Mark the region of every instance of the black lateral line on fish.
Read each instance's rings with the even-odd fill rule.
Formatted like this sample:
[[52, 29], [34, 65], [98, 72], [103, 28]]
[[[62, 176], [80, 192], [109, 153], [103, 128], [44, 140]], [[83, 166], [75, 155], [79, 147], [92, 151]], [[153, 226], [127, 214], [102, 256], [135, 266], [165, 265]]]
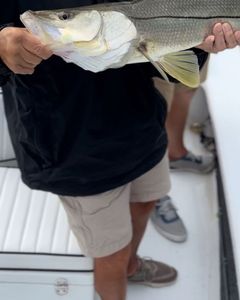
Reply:
[[239, 19], [240, 17], [240, 16], [212, 16], [208, 17], [194, 16], [165, 16], [147, 17], [137, 17], [129, 15], [128, 17], [133, 18], [135, 20], [152, 20], [161, 18], [164, 19], [198, 19], [202, 20], [217, 19]]

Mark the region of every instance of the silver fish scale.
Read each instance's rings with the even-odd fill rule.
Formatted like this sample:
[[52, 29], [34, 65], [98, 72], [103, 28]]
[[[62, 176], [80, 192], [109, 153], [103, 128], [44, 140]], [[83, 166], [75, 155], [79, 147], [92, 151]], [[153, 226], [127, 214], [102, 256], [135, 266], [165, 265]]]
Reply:
[[141, 0], [139, 1], [134, 1], [131, 4], [122, 6], [120, 9], [123, 10], [126, 15], [133, 18], [145, 18], [170, 17], [193, 17], [208, 18], [221, 16], [232, 17], [240, 17], [240, 0], [180, 0]]
[[240, 28], [240, 19], [227, 19], [223, 18], [219, 19], [195, 19], [191, 20], [187, 19], [163, 18], [158, 18], [160, 19], [146, 20], [145, 21], [139, 20], [135, 21], [135, 25], [142, 40], [146, 41], [154, 41], [156, 45], [160, 50], [161, 55], [174, 51], [178, 51], [190, 48], [200, 44], [206, 36], [211, 33], [211, 29], [216, 22], [230, 22], [235, 29]]

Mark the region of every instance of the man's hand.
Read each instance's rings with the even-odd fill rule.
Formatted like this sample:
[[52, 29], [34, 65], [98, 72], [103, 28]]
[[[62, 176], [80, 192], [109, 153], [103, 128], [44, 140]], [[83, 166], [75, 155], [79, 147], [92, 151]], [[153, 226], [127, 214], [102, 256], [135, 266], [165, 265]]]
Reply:
[[197, 47], [207, 52], [212, 53], [216, 53], [224, 50], [233, 48], [240, 44], [240, 31], [233, 32], [233, 30], [230, 24], [226, 23], [222, 24], [221, 23], [217, 23], [213, 28], [213, 34], [207, 37], [203, 43]]
[[5, 27], [0, 33], [0, 56], [2, 60], [8, 67], [12, 71], [17, 74], [33, 74], [36, 66], [40, 64], [42, 60], [48, 59], [53, 53], [45, 46], [34, 36], [25, 29], [21, 28]]

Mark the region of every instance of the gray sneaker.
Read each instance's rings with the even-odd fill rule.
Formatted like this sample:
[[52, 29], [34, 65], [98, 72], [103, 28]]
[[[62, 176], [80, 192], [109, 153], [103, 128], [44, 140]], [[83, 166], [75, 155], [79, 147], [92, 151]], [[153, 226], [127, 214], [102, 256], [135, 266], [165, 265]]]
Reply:
[[160, 287], [167, 286], [173, 284], [176, 280], [177, 276], [177, 272], [174, 268], [167, 265], [163, 263], [155, 261], [151, 259], [141, 258], [139, 258], [139, 267], [137, 271], [134, 275], [128, 277], [128, 281], [131, 283], [144, 285], [152, 287]]
[[157, 231], [162, 235], [168, 239], [174, 242], [182, 242], [186, 241], [187, 237], [187, 231], [185, 226], [183, 222], [177, 213], [177, 210], [173, 204], [171, 199], [169, 196], [165, 196], [157, 201], [154, 209], [151, 215], [151, 219]]
[[196, 173], [200, 173], [205, 174], [209, 173], [214, 170], [215, 165], [215, 161], [213, 156], [199, 156], [192, 153], [193, 152], [188, 151], [188, 153], [184, 156], [179, 159], [175, 160], [170, 160], [170, 167], [171, 171], [186, 171]]

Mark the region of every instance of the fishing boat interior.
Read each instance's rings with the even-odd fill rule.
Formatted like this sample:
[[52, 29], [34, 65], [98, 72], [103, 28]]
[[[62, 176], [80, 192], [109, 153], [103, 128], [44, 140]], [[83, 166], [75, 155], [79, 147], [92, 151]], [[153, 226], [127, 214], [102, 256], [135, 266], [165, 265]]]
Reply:
[[[183, 243], [174, 243], [161, 236], [156, 230], [151, 222], [149, 222], [144, 239], [140, 247], [139, 255], [162, 261], [176, 267], [179, 275], [177, 281], [171, 286], [160, 288], [153, 288], [137, 285], [128, 285], [127, 300], [167, 300], [239, 300], [240, 282], [240, 178], [239, 174], [240, 166], [240, 140], [239, 136], [240, 126], [240, 82], [239, 71], [240, 67], [239, 48], [211, 56], [208, 78], [193, 99], [185, 132], [185, 141], [188, 148], [198, 154], [213, 153], [216, 157], [216, 169], [208, 175], [202, 175], [183, 172], [171, 173], [172, 188], [170, 194], [187, 228], [189, 238]], [[99, 299], [94, 291], [93, 278], [94, 271], [92, 259], [83, 256], [74, 236], [68, 225], [66, 215], [56, 196], [50, 193], [32, 190], [23, 184], [11, 144], [4, 113], [2, 99], [0, 98], [0, 292], [0, 300], [40, 300], [44, 299], [55, 300], [88, 300]]]

